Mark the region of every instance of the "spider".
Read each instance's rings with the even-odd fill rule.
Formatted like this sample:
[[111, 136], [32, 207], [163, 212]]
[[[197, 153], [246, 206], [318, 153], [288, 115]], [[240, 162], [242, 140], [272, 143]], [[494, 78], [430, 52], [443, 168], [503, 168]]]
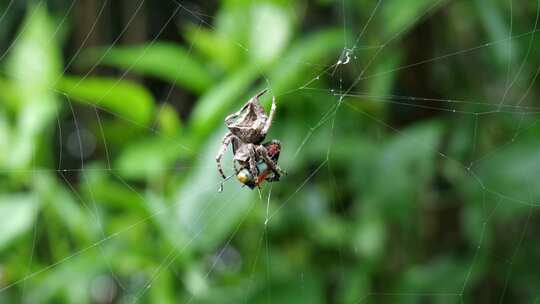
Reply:
[[[222, 139], [222, 145], [216, 157], [217, 168], [220, 175], [225, 179], [228, 179], [223, 172], [221, 164], [221, 160], [229, 145], [232, 144], [233, 152], [233, 166], [240, 181], [251, 188], [256, 185], [265, 180], [272, 181], [278, 181], [280, 177], [286, 173], [276, 164], [281, 146], [278, 140], [273, 140], [269, 143], [261, 144], [271, 126], [276, 109], [275, 97], [273, 97], [271, 109], [268, 117], [258, 99], [268, 91], [265, 89], [253, 97], [237, 112], [230, 115], [225, 118], [225, 123], [229, 130]], [[265, 168], [258, 169], [258, 164], [267, 166]], [[273, 172], [273, 176], [266, 178], [269, 173], [265, 171]], [[269, 156], [269, 148], [273, 149], [272, 154]], [[265, 174], [262, 180], [259, 173]], [[248, 173], [242, 170], [248, 168]], [[250, 177], [244, 174], [249, 173]], [[243, 171], [243, 175], [238, 175]], [[237, 163], [240, 168], [237, 168]]]

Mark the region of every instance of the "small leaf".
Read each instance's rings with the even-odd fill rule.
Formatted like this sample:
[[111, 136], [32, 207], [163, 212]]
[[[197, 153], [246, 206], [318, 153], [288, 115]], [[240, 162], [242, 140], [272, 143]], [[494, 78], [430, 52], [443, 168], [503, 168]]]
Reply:
[[291, 35], [291, 22], [289, 16], [283, 8], [265, 3], [253, 7], [251, 12], [252, 24], [250, 28], [249, 53], [254, 62], [268, 63], [277, 57], [284, 49], [287, 45]]
[[37, 198], [30, 195], [24, 194], [12, 194], [10, 195], [4, 195], [0, 196], [0, 249], [2, 249], [9, 245], [9, 243], [19, 236], [28, 231], [33, 225], [39, 205]]
[[162, 107], [158, 110], [158, 114], [156, 120], [160, 133], [167, 137], [174, 137], [179, 135], [182, 130], [182, 123], [177, 112], [174, 107], [166, 103], [161, 106]]
[[156, 77], [169, 82], [192, 90], [199, 93], [209, 88], [212, 84], [212, 78], [203, 64], [197, 61], [193, 53], [185, 49], [182, 45], [164, 42], [157, 42], [152, 44], [126, 47], [116, 47], [111, 49], [103, 48], [90, 49], [83, 57], [91, 58], [84, 61], [92, 64], [94, 62], [136, 72], [145, 75]]
[[240, 52], [242, 52], [241, 48], [237, 45], [226, 36], [222, 35], [215, 31], [211, 31], [201, 27], [189, 26], [184, 31], [184, 36], [193, 46], [199, 52], [209, 58], [209, 61], [217, 63], [220, 67], [226, 70], [229, 70], [238, 65], [242, 56]]
[[118, 115], [139, 124], [146, 125], [150, 123], [154, 110], [154, 100], [151, 94], [142, 86], [136, 83], [130, 81], [99, 77], [87, 78], [82, 78], [70, 76], [64, 76], [58, 84], [56, 88], [74, 100], [86, 105], [96, 105], [110, 111], [114, 114]]
[[339, 53], [343, 47], [343, 34], [340, 30], [334, 29], [330, 29], [312, 34], [292, 45], [291, 49], [285, 53], [270, 73], [269, 78], [274, 95], [298, 87], [304, 81], [309, 79], [312, 74], [321, 73], [305, 62], [314, 62], [323, 63]]
[[387, 237], [387, 229], [381, 216], [376, 208], [369, 208], [372, 206], [363, 209], [360, 215], [360, 219], [356, 222], [357, 227], [351, 231], [352, 237], [352, 243], [355, 253], [358, 253], [364, 259], [366, 263], [378, 260], [383, 254]]

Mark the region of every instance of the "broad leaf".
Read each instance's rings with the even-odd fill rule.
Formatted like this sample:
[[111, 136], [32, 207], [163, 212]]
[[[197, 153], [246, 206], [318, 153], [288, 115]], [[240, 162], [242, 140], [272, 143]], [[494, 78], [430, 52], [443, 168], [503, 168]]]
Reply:
[[237, 45], [227, 37], [218, 33], [218, 32], [209, 30], [202, 27], [189, 26], [184, 31], [184, 35], [191, 45], [199, 52], [208, 58], [209, 61], [216, 63], [224, 70], [230, 70], [235, 67], [241, 62], [240, 57], [241, 59], [240, 53], [244, 51]]
[[197, 60], [193, 52], [185, 49], [182, 45], [164, 42], [157, 42], [153, 44], [121, 47], [92, 49], [86, 53], [88, 63], [98, 62], [100, 64], [112, 66], [161, 79], [197, 92], [202, 92], [212, 85], [212, 77], [202, 63]]
[[249, 35], [249, 54], [253, 61], [257, 63], [267, 63], [273, 60], [284, 50], [287, 45], [292, 33], [292, 23], [289, 16], [283, 7], [267, 4], [263, 4], [256, 6], [252, 6], [251, 15], [253, 19]]
[[64, 76], [58, 84], [57, 88], [73, 101], [77, 101], [85, 105], [94, 105], [111, 112], [115, 115], [141, 125], [146, 125], [150, 123], [154, 112], [154, 99], [148, 90], [139, 84], [130, 81], [111, 78], [96, 77], [88, 78], [82, 78], [70, 76]]
[[[175, 142], [169, 139], [157, 138], [150, 138], [141, 140], [125, 147], [115, 162], [115, 168], [119, 169], [119, 174], [130, 179], [143, 179], [162, 176], [165, 172], [170, 172], [174, 170], [174, 162], [178, 159], [178, 155], [191, 153], [190, 149], [184, 146], [179, 142]], [[180, 167], [178, 170], [182, 170]]]

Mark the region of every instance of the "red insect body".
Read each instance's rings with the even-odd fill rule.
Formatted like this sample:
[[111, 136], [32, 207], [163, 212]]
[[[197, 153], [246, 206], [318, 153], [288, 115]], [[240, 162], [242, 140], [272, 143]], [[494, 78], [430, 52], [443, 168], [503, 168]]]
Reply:
[[[280, 144], [276, 143], [271, 143], [266, 146], [267, 152], [268, 150], [268, 155], [272, 160], [276, 161], [279, 156], [280, 150]], [[272, 171], [268, 168], [267, 168], [257, 176], [255, 181], [255, 185], [258, 186], [263, 182], [265, 181], [268, 176]]]

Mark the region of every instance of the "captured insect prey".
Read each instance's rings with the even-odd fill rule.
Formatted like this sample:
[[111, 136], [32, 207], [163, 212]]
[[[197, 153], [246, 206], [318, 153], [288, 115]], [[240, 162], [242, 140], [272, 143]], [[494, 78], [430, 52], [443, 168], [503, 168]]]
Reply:
[[221, 160], [229, 145], [232, 144], [233, 156], [233, 165], [238, 181], [252, 189], [259, 186], [263, 181], [273, 182], [279, 180], [281, 176], [287, 174], [278, 165], [277, 163], [281, 149], [281, 143], [277, 140], [271, 140], [270, 142], [262, 143], [271, 126], [276, 109], [275, 96], [272, 100], [272, 104], [270, 112], [267, 116], [258, 98], [267, 93], [266, 89], [253, 97], [237, 112], [227, 116], [225, 119], [225, 123], [229, 130], [223, 138], [221, 147], [216, 157], [217, 168], [219, 173], [226, 182], [227, 178], [224, 173], [221, 164]]
[[[237, 171], [237, 179], [243, 184], [247, 186], [251, 189], [257, 186], [258, 187], [262, 182], [266, 180], [270, 182], [277, 181], [279, 180], [280, 176], [274, 172], [268, 167], [264, 161], [260, 160], [257, 165], [257, 175], [253, 176], [250, 172], [249, 168], [244, 167]], [[280, 141], [274, 140], [270, 142], [262, 145], [267, 149], [269, 158], [277, 164], [281, 147]]]

